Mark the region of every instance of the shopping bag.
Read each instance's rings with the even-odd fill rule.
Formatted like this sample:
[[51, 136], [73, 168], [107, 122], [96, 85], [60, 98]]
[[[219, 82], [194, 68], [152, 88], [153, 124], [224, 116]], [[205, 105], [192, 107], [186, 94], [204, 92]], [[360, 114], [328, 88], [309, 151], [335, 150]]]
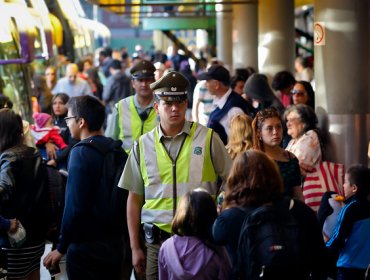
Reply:
[[327, 191], [333, 191], [343, 196], [343, 187], [345, 170], [343, 164], [330, 162], [328, 161], [324, 161], [317, 165], [312, 171], [307, 173], [305, 180], [303, 184], [303, 192], [305, 203], [315, 211], [318, 211], [323, 194]]

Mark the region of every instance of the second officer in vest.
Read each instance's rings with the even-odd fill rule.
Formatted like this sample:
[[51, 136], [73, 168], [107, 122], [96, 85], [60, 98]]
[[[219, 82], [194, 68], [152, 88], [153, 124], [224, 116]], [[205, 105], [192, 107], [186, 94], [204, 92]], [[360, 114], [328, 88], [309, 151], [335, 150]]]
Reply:
[[153, 105], [154, 99], [152, 90], [149, 85], [154, 82], [154, 73], [156, 69], [150, 61], [142, 60], [135, 65], [131, 70], [132, 80], [132, 85], [135, 90], [135, 95], [120, 100], [115, 106], [111, 118], [108, 122], [105, 136], [110, 137], [116, 140], [122, 140], [122, 147], [128, 154], [132, 147], [134, 141], [138, 139], [143, 134], [153, 129], [157, 125], [158, 121]]
[[[146, 279], [158, 279], [158, 252], [163, 241], [170, 237], [172, 220], [179, 200], [187, 191], [200, 187], [208, 190], [215, 198], [218, 190], [216, 182], [219, 175], [223, 181], [226, 181], [232, 162], [219, 136], [210, 129], [199, 124], [190, 122], [185, 119], [185, 114], [187, 106], [187, 90], [188, 80], [178, 72], [173, 71], [168, 73], [156, 82], [150, 85], [155, 95], [154, 109], [160, 118], [160, 124], [148, 133], [141, 136], [134, 145], [122, 175], [119, 186], [128, 190], [129, 194], [127, 205], [127, 216], [132, 252], [133, 265], [136, 271], [140, 274], [146, 273]], [[144, 229], [146, 242], [146, 256], [140, 242], [141, 229]]]

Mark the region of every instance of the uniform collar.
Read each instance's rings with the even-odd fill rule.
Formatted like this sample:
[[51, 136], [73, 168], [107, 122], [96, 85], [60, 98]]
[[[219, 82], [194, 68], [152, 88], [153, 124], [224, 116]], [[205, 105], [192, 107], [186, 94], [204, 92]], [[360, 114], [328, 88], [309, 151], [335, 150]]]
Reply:
[[[143, 110], [139, 103], [137, 98], [137, 94], [135, 94], [134, 97], [134, 104], [137, 109], [142, 110]], [[146, 108], [144, 108], [144, 110], [148, 110], [149, 109], [154, 108], [154, 96], [153, 98]]]
[[[188, 121], [185, 121], [184, 125], [182, 129], [175, 137], [184, 133], [188, 135], [190, 135], [190, 132], [192, 123]], [[162, 137], [167, 138], [171, 138], [171, 137], [164, 135], [163, 131], [162, 130], [160, 125], [158, 125], [158, 133], [159, 139], [162, 139]]]

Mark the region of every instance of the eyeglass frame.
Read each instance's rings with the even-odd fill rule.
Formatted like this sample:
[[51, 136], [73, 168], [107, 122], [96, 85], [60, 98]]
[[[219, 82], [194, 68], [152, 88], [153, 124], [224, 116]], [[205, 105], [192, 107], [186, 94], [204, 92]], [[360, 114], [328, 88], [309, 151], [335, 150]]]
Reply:
[[70, 120], [74, 118], [77, 119], [77, 117], [75, 116], [69, 116], [71, 117], [66, 117], [63, 119], [67, 122], [66, 123]]
[[297, 96], [303, 96], [308, 93], [304, 92], [306, 91], [293, 89], [289, 92], [293, 95], [297, 94]]

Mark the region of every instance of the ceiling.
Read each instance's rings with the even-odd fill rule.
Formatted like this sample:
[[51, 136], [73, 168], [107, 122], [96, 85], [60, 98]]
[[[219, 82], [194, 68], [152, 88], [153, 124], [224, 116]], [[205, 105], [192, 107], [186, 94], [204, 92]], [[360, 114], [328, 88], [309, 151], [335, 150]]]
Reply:
[[[225, 4], [236, 5], [258, 3], [258, 0], [85, 0], [91, 3], [99, 6], [104, 9], [117, 14], [122, 14], [133, 17], [159, 17], [166, 13], [166, 16], [171, 16], [172, 13], [177, 16], [186, 16], [190, 17], [199, 16], [210, 16], [215, 13], [215, 8], [216, 4]], [[313, 0], [294, 0], [296, 7], [313, 4]]]

